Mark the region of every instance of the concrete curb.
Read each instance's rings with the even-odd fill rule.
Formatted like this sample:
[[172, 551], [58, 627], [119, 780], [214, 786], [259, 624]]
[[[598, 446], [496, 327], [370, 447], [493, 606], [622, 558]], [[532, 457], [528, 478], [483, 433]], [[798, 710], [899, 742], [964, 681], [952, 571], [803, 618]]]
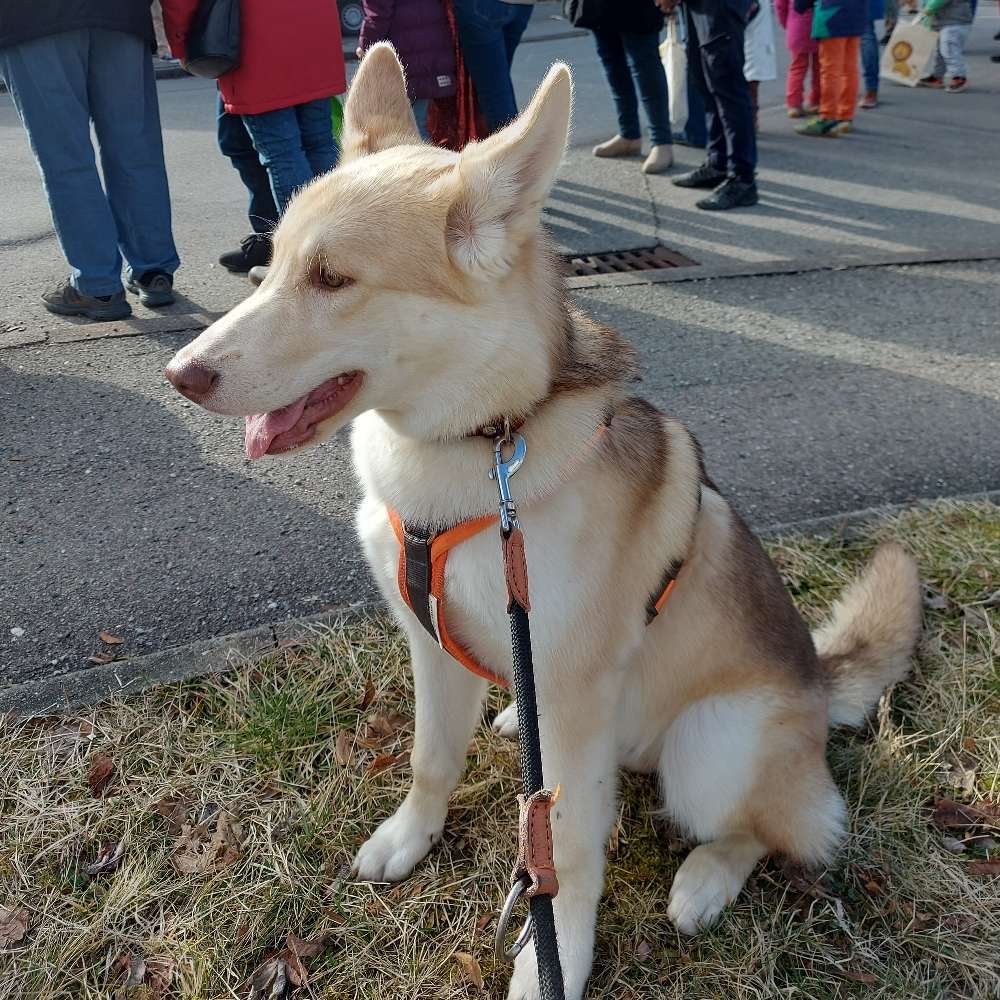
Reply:
[[[134, 694], [156, 685], [224, 672], [242, 661], [258, 659], [273, 653], [285, 643], [293, 641], [354, 616], [370, 615], [385, 610], [379, 602], [357, 602], [315, 614], [195, 642], [109, 665], [80, 670], [38, 682], [30, 682], [0, 691], [0, 713], [21, 717], [30, 717], [74, 711], [120, 693]], [[873, 521], [914, 509], [925, 509], [942, 500], [965, 502], [982, 500], [1000, 505], [1000, 489], [953, 496], [919, 500], [911, 503], [871, 507], [845, 513], [781, 523], [762, 528], [756, 533], [763, 538], [775, 538], [795, 534], [837, 534], [846, 539], [858, 537], [863, 526]]]

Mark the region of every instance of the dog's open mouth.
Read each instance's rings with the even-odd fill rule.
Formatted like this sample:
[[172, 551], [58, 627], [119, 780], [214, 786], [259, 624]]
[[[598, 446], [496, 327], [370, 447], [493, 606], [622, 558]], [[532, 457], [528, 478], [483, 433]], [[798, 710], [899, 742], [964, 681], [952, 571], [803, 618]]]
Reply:
[[245, 451], [249, 459], [257, 459], [267, 454], [274, 455], [297, 448], [313, 438], [320, 423], [345, 408], [358, 392], [363, 382], [363, 372], [353, 371], [333, 377], [293, 402], [277, 410], [245, 417]]

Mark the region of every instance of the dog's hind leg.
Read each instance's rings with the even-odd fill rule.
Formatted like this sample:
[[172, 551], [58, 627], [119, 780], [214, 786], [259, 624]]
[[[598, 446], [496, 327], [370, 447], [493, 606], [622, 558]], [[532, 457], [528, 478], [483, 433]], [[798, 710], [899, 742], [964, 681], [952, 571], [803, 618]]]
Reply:
[[685, 831], [704, 842], [690, 853], [677, 872], [670, 892], [668, 915], [680, 931], [691, 934], [711, 924], [736, 897], [756, 863], [767, 854], [780, 852], [811, 863], [827, 860], [843, 836], [844, 804], [824, 762], [826, 727], [823, 702], [814, 705], [809, 697], [758, 689], [708, 697], [688, 705], [666, 730], [659, 771], [666, 810]]
[[357, 854], [353, 866], [354, 873], [363, 880], [392, 882], [404, 879], [426, 855], [442, 833], [450, 794], [458, 784], [464, 769], [469, 742], [480, 715], [487, 682], [459, 666], [422, 631], [414, 627], [409, 634], [416, 700], [414, 745], [411, 755], [413, 783], [404, 801], [393, 815], [382, 823]]

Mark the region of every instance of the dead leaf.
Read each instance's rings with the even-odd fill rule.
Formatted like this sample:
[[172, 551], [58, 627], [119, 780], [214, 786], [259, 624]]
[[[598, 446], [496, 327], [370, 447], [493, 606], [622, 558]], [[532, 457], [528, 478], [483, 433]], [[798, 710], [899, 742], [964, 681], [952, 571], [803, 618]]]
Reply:
[[371, 705], [375, 698], [376, 692], [373, 682], [369, 679], [366, 683], [365, 689], [359, 701], [357, 706], [359, 710], [364, 711]]
[[976, 775], [977, 761], [968, 753], [964, 751], [959, 752], [949, 751], [946, 756], [945, 763], [946, 772], [944, 779], [952, 786], [960, 789], [970, 796], [975, 795], [976, 791]]
[[931, 817], [933, 823], [941, 829], [973, 830], [977, 828], [1000, 830], [1000, 806], [986, 800], [982, 800], [973, 804], [965, 804], [946, 798], [938, 798], [934, 799]]
[[21, 942], [27, 934], [30, 916], [28, 909], [23, 907], [13, 909], [5, 907], [0, 907], [0, 950], [5, 950]]
[[967, 867], [968, 873], [974, 875], [984, 875], [989, 876], [996, 875], [1000, 875], [1000, 857], [988, 859], [972, 861]]
[[151, 806], [152, 811], [163, 817], [168, 835], [175, 837], [182, 831], [191, 802], [181, 797], [170, 795]]
[[[242, 857], [242, 829], [237, 819], [226, 810], [219, 810], [193, 826], [187, 823], [183, 824], [173, 848], [171, 860], [175, 869], [182, 874], [208, 874], [217, 872], [233, 864]], [[212, 822], [214, 816], [214, 830]]]
[[395, 755], [387, 754], [381, 754], [375, 757], [370, 763], [366, 772], [367, 776], [374, 776], [396, 767], [403, 765], [409, 760], [409, 752], [403, 752]]
[[87, 662], [96, 665], [103, 665], [126, 659], [122, 654], [118, 653], [111, 654], [99, 651], [93, 654], [89, 657]]
[[642, 962], [647, 960], [650, 956], [652, 952], [652, 946], [648, 940], [644, 939], [640, 941], [635, 950], [635, 957], [637, 961]]
[[482, 932], [493, 918], [493, 913], [486, 913], [477, 920], [475, 926], [477, 932]]
[[618, 858], [620, 846], [621, 823], [616, 820], [611, 830], [606, 848], [606, 854], [609, 859], [613, 860]]
[[964, 751], [975, 752], [977, 749], [977, 742], [975, 738], [968, 737], [963, 739], [961, 744]]
[[290, 932], [286, 936], [285, 947], [280, 951], [265, 954], [265, 959], [243, 986], [243, 993], [250, 1000], [279, 1000], [285, 996], [289, 989], [307, 985], [309, 980], [304, 960], [320, 955], [327, 946], [326, 940], [307, 941]]
[[93, 797], [98, 798], [102, 797], [115, 772], [115, 765], [113, 760], [104, 754], [96, 752], [92, 757], [87, 777], [87, 781]]
[[477, 990], [481, 990], [485, 987], [480, 965], [474, 956], [465, 952], [455, 952], [452, 956], [461, 968], [465, 979]]
[[352, 763], [353, 755], [353, 749], [352, 745], [353, 741], [352, 734], [346, 730], [341, 730], [338, 734], [335, 742], [334, 757], [337, 764], [341, 766], [348, 766]]
[[99, 636], [101, 641], [109, 645], [117, 645], [126, 642], [123, 638], [106, 631], [100, 631]]
[[94, 862], [85, 868], [85, 873], [92, 876], [112, 873], [119, 868], [125, 852], [124, 842], [106, 842], [102, 845]]
[[962, 841], [954, 837], [947, 835], [943, 835], [942, 842], [945, 849], [952, 853], [958, 854], [965, 853], [967, 849], [966, 844]]
[[868, 985], [874, 985], [879, 982], [878, 978], [872, 974], [840, 968], [835, 968], [835, 973], [844, 979]]

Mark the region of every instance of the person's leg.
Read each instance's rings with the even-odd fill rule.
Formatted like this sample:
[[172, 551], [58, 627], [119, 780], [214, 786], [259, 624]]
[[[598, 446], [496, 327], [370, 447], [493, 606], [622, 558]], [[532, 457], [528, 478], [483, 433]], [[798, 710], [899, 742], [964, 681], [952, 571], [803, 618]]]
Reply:
[[332, 131], [332, 111], [330, 97], [299, 104], [295, 109], [298, 120], [302, 146], [314, 176], [318, 176], [331, 170], [336, 166], [339, 155], [339, 150]]
[[313, 171], [305, 152], [295, 106], [258, 114], [241, 116], [261, 163], [267, 171], [275, 204], [280, 215], [297, 189], [312, 179]]
[[821, 89], [819, 115], [820, 119], [828, 121], [836, 120], [836, 114], [842, 86], [841, 71], [841, 38], [824, 38], [819, 41], [819, 54], [821, 70]]
[[165, 166], [155, 78], [150, 52], [142, 39], [126, 32], [92, 29], [89, 86], [92, 115], [101, 153], [101, 159], [108, 198], [117, 226], [120, 249], [136, 277], [155, 270], [172, 276], [180, 264], [172, 234], [170, 197]]
[[419, 133], [424, 141], [428, 142], [432, 141], [428, 127], [428, 117], [430, 102], [428, 98], [421, 98], [413, 101], [411, 105]]
[[659, 32], [629, 33], [622, 32], [620, 36], [634, 79], [641, 97], [645, 115], [649, 124], [650, 141], [652, 145], [670, 145], [672, 141], [667, 81], [659, 50]]
[[502, 3], [503, 8], [507, 8], [505, 15], [505, 22], [503, 30], [505, 48], [507, 59], [508, 71], [512, 65], [514, 55], [533, 12], [534, 8], [533, 4]]
[[726, 138], [718, 105], [709, 80], [707, 64], [702, 39], [711, 37], [706, 15], [688, 10], [688, 64], [693, 67], [695, 82], [704, 102], [706, 123], [708, 134], [706, 163], [709, 167], [722, 173], [727, 172], [728, 154]]
[[864, 69], [864, 83], [866, 96], [874, 96], [878, 93], [880, 52], [873, 21], [867, 21], [861, 39], [861, 56]]
[[742, 24], [733, 13], [726, 10], [710, 18], [711, 30], [708, 44], [702, 46], [707, 82], [717, 105], [728, 153], [728, 174], [748, 184], [754, 180], [756, 168], [756, 140], [752, 105], [748, 86], [743, 74], [744, 54]]
[[454, 0], [454, 11], [462, 54], [476, 91], [479, 107], [491, 132], [496, 131], [516, 116], [517, 106], [511, 79], [507, 40], [505, 30], [509, 5], [497, 0]]
[[641, 134], [638, 112], [638, 102], [625, 54], [625, 48], [622, 34], [616, 31], [606, 30], [594, 30], [593, 34], [597, 51], [611, 90], [617, 116], [619, 136], [629, 140], [640, 140]]
[[87, 80], [90, 51], [90, 31], [83, 29], [53, 35], [0, 49], [0, 69], [29, 139], [43, 181], [56, 232], [64, 254], [73, 271], [71, 281], [79, 291], [90, 297], [122, 293], [121, 262], [116, 224], [98, 174], [90, 131], [90, 109]]
[[860, 36], [852, 36], [843, 39], [843, 62], [842, 67], [843, 81], [839, 105], [836, 118], [841, 121], [852, 121], [858, 101], [860, 78], [860, 48], [861, 40]]
[[815, 50], [809, 55], [810, 69], [809, 107], [815, 110], [819, 108], [821, 99], [821, 92], [822, 80], [819, 51]]
[[964, 45], [969, 32], [969, 25], [950, 25], [941, 28], [939, 35], [939, 45], [940, 61], [945, 65], [942, 73], [952, 78], [967, 78], [967, 66], [964, 56]]
[[809, 66], [810, 56], [809, 52], [799, 51], [791, 54], [786, 81], [786, 105], [789, 109], [793, 110], [802, 108], [805, 76]]
[[248, 216], [253, 231], [260, 234], [269, 234], [277, 223], [278, 215], [267, 172], [261, 163], [241, 116], [227, 113], [220, 94], [217, 107], [217, 139], [220, 150], [230, 161], [239, 174], [249, 194]]

